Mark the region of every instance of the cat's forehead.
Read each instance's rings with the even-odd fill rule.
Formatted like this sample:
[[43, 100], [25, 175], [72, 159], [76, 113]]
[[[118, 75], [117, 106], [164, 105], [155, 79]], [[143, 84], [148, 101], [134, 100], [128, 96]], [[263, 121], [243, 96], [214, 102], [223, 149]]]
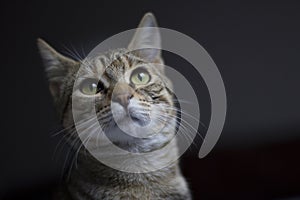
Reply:
[[97, 55], [91, 58], [87, 58], [82, 61], [82, 71], [86, 74], [92, 76], [106, 76], [110, 78], [115, 80], [123, 76], [128, 71], [137, 66], [142, 65], [147, 65], [148, 63], [140, 58], [136, 56], [132, 53], [125, 49], [117, 49], [119, 50], [111, 51]]

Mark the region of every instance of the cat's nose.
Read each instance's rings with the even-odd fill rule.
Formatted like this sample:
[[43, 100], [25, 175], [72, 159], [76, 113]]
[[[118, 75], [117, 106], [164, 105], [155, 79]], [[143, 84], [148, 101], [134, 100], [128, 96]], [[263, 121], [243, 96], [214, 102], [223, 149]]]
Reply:
[[120, 83], [115, 86], [112, 96], [112, 101], [116, 102], [123, 106], [124, 108], [128, 108], [127, 107], [129, 103], [131, 98], [132, 98], [134, 90], [127, 84], [123, 83]]
[[116, 95], [113, 99], [113, 101], [118, 103], [124, 107], [127, 108], [128, 105], [130, 100], [131, 95], [126, 93], [127, 94], [122, 94]]

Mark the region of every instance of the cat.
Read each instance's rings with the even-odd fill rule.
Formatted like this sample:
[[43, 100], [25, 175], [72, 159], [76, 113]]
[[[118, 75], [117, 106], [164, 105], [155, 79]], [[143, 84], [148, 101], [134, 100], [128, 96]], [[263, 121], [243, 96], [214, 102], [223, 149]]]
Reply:
[[[112, 168], [98, 161], [82, 144], [75, 127], [72, 110], [86, 110], [85, 103], [95, 98], [95, 105], [97, 120], [109, 138], [114, 144], [130, 152], [150, 152], [162, 149], [161, 153], [144, 158], [142, 164], [149, 166], [156, 166], [177, 156], [178, 148], [175, 142], [169, 145], [176, 132], [176, 127], [178, 123], [178, 109], [175, 105], [174, 95], [171, 91], [172, 83], [164, 73], [163, 62], [160, 49], [140, 49], [150, 42], [161, 46], [161, 37], [158, 29], [151, 30], [143, 29], [137, 29], [133, 38], [126, 49], [116, 49], [97, 56], [92, 59], [75, 60], [66, 57], [56, 51], [42, 39], [38, 39], [38, 46], [49, 82], [50, 93], [52, 94], [59, 116], [65, 129], [67, 141], [71, 146], [73, 150], [78, 152], [77, 167], [71, 169], [69, 177], [56, 195], [56, 199], [101, 199], [105, 200], [114, 199], [166, 199], [170, 200], [191, 199], [191, 195], [186, 180], [182, 175], [177, 161], [163, 168], [143, 173], [128, 172]], [[134, 132], [138, 135], [140, 130], [160, 128], [161, 132], [148, 138], [141, 138], [131, 137], [116, 130], [118, 126], [123, 126], [128, 131]], [[140, 23], [138, 28], [150, 27], [158, 27], [153, 13], [146, 13]], [[91, 135], [95, 135], [96, 131], [93, 125], [86, 123], [89, 119], [85, 119], [83, 114], [83, 122], [79, 125], [88, 124], [83, 129]], [[78, 81], [78, 87], [74, 87], [76, 76], [80, 69], [85, 78]], [[110, 155], [100, 144], [96, 151]], [[76, 98], [79, 102], [77, 106], [72, 105], [72, 98]], [[92, 141], [101, 142], [101, 138], [92, 137]], [[113, 110], [117, 111], [116, 115], [111, 114]]]

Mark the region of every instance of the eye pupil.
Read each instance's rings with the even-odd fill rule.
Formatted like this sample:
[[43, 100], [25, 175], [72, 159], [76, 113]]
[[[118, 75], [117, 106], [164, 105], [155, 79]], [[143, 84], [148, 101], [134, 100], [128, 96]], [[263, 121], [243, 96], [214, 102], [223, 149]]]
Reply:
[[99, 84], [95, 84], [97, 89], [97, 93], [98, 92], [104, 89], [104, 87], [102, 83], [100, 82], [97, 83]]

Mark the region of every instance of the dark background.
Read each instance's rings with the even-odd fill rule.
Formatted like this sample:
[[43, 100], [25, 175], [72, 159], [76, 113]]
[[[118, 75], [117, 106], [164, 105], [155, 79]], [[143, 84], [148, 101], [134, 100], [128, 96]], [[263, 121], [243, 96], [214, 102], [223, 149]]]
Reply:
[[[154, 13], [160, 26], [177, 30], [188, 35], [198, 41], [208, 52], [217, 64], [225, 84], [228, 100], [228, 111], [225, 127], [218, 143], [212, 152], [205, 159], [199, 159], [197, 155], [201, 142], [196, 140], [196, 145], [186, 152], [182, 160], [183, 172], [190, 184], [195, 199], [300, 199], [300, 163], [299, 159], [300, 149], [300, 77], [300, 3], [296, 1], [244, 2], [210, 1], [101, 1], [30, 1], [13, 1], [2, 3], [1, 10], [2, 59], [1, 65], [2, 99], [5, 103], [1, 103], [2, 117], [0, 151], [0, 199], [47, 199], [60, 181], [66, 154], [65, 150], [58, 150], [53, 157], [55, 148], [62, 136], [50, 137], [60, 128], [49, 92], [42, 65], [36, 46], [36, 37], [42, 37], [62, 53], [66, 53], [66, 48], [78, 51], [82, 56], [82, 50], [86, 53], [109, 36], [131, 28], [135, 28], [144, 13], [150, 11]], [[208, 126], [209, 112], [209, 101], [204, 83], [199, 79], [199, 93], [204, 94], [201, 100], [201, 120]], [[178, 64], [177, 60], [166, 54], [166, 64]], [[188, 67], [182, 71], [188, 72]]]

